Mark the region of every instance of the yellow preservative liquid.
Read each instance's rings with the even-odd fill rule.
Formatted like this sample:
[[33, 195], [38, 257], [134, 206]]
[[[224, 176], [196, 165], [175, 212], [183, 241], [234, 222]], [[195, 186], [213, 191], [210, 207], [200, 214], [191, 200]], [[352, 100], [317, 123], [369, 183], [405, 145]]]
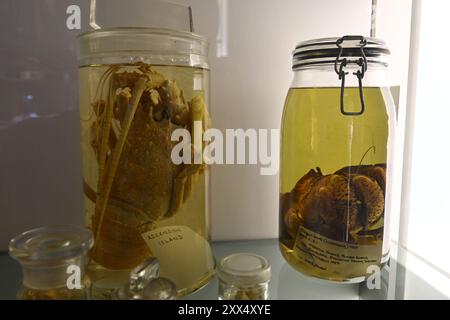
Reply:
[[86, 225], [94, 232], [95, 244], [90, 253], [88, 272], [92, 282], [93, 298], [109, 298], [112, 290], [125, 284], [130, 270], [149, 256], [155, 256], [160, 260], [161, 276], [168, 278], [176, 284], [179, 294], [184, 295], [205, 285], [214, 272], [214, 263], [209, 242], [209, 201], [208, 196], [209, 172], [206, 165], [176, 165], [171, 160], [172, 146], [178, 142], [171, 141], [171, 133], [180, 127], [191, 131], [193, 120], [203, 121], [203, 130], [210, 126], [209, 114], [204, 100], [208, 85], [209, 71], [205, 69], [175, 66], [159, 66], [140, 63], [131, 65], [93, 65], [80, 67], [80, 104]]
[[[339, 104], [341, 88], [322, 87], [320, 88], [291, 88], [288, 94], [283, 112], [280, 181], [280, 233], [279, 243], [282, 254], [289, 264], [306, 275], [334, 281], [352, 281], [365, 277], [367, 267], [371, 265], [381, 265], [382, 257], [383, 229], [385, 209], [386, 169], [389, 127], [388, 113], [384, 97], [388, 89], [375, 87], [364, 87], [366, 110], [361, 116], [342, 115]], [[347, 111], [357, 111], [362, 107], [358, 88], [345, 88], [345, 107]]]

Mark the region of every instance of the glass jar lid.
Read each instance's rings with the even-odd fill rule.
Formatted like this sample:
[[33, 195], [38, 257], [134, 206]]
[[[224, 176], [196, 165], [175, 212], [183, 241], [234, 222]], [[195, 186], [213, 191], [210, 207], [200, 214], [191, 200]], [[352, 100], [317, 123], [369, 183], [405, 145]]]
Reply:
[[208, 46], [207, 40], [202, 36], [191, 32], [156, 28], [119, 27], [101, 29], [84, 33], [78, 36], [79, 44], [79, 64], [82, 66], [86, 65], [126, 63], [130, 64], [138, 62], [153, 64], [189, 66], [205, 68], [208, 68], [207, 60]]
[[143, 299], [148, 300], [175, 300], [177, 295], [176, 287], [174, 283], [168, 279], [160, 277], [152, 280], [148, 284], [143, 291]]
[[237, 253], [225, 257], [219, 262], [217, 274], [220, 280], [233, 285], [240, 286], [250, 286], [256, 284], [268, 282], [271, 277], [271, 267], [266, 258], [252, 253]]
[[175, 300], [177, 295], [176, 285], [168, 279], [159, 276], [159, 270], [160, 266], [158, 258], [150, 257], [144, 261], [130, 272], [129, 281], [124, 287], [120, 288], [113, 293], [113, 298], [120, 300]]
[[144, 63], [156, 65], [170, 65], [207, 68], [208, 43], [206, 38], [194, 32], [194, 25], [191, 7], [185, 5], [162, 0], [149, 1], [145, 0], [124, 1], [120, 0], [91, 0], [89, 25], [92, 26], [90, 30], [82, 33], [78, 36], [79, 44], [79, 62], [80, 66], [103, 64], [125, 64]]
[[375, 38], [356, 36], [346, 36], [341, 38], [335, 37], [315, 39], [302, 42], [298, 44], [293, 52], [293, 71], [297, 70], [303, 67], [328, 64], [334, 64], [337, 59], [351, 59], [353, 60], [361, 58], [363, 52], [366, 58], [368, 64], [374, 63], [384, 66], [388, 65], [387, 56], [391, 53], [383, 40]]
[[165, 0], [130, 0], [126, 1], [120, 0], [90, 0], [89, 24], [92, 29], [101, 29], [119, 27], [151, 27], [193, 32], [194, 30], [192, 10], [190, 6]]
[[11, 239], [9, 246], [10, 255], [21, 263], [29, 264], [50, 263], [56, 263], [70, 259], [74, 259], [86, 254], [89, 249], [93, 246], [93, 236], [90, 230], [81, 227], [69, 226], [50, 226], [33, 229], [25, 232]]

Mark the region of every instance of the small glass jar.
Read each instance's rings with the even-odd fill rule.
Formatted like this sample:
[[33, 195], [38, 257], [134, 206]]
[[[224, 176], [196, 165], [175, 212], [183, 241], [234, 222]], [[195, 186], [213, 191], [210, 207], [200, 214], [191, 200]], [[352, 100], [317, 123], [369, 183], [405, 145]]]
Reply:
[[381, 265], [388, 260], [389, 246], [389, 217], [391, 208], [394, 140], [396, 121], [395, 108], [386, 77], [388, 50], [382, 40], [358, 36], [345, 36], [341, 38], [317, 39], [300, 43], [293, 53], [294, 79], [286, 99], [283, 116], [281, 134], [280, 187], [280, 232], [279, 236], [281, 253], [291, 266], [309, 276], [339, 282], [361, 282], [370, 274], [369, 267]]
[[9, 250], [10, 255], [21, 264], [23, 276], [22, 284], [16, 298], [23, 300], [74, 300], [87, 299], [89, 295], [89, 280], [85, 273], [86, 254], [93, 244], [93, 237], [90, 231], [81, 227], [69, 226], [60, 226], [56, 227], [42, 227], [25, 232], [15, 237], [10, 241]]
[[269, 262], [263, 257], [255, 254], [247, 253], [237, 253], [225, 257], [220, 261], [217, 272], [219, 283], [219, 300], [269, 300], [269, 284], [271, 277], [271, 268]]

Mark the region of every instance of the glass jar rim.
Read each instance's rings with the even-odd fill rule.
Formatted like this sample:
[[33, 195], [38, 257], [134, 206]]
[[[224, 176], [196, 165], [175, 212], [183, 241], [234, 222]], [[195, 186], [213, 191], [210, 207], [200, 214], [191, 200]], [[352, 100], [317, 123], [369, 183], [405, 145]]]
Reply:
[[295, 71], [305, 68], [318, 67], [329, 65], [334, 65], [337, 59], [358, 59], [362, 57], [362, 50], [361, 41], [365, 41], [363, 48], [368, 66], [375, 66], [388, 67], [388, 62], [387, 58], [390, 52], [383, 40], [377, 38], [357, 36], [345, 36], [340, 38], [336, 37], [321, 38], [309, 40], [298, 43], [293, 53], [293, 62], [292, 69]]
[[108, 28], [103, 28], [95, 30], [92, 30], [81, 33], [77, 36], [78, 39], [86, 37], [102, 36], [106, 36], [112, 33], [119, 34], [131, 34], [129, 33], [137, 34], [135, 33], [158, 35], [162, 35], [171, 36], [200, 41], [207, 43], [207, 39], [203, 36], [193, 32], [165, 28], [145, 27], [112, 27]]
[[208, 42], [206, 38], [202, 36], [191, 32], [171, 29], [143, 27], [119, 27], [115, 28], [107, 28], [86, 32], [78, 36], [79, 46], [79, 66], [105, 64], [130, 64], [138, 62], [142, 62], [159, 65], [175, 65], [197, 67], [208, 69], [208, 64], [207, 60], [208, 52]]
[[251, 253], [235, 253], [222, 258], [218, 266], [217, 271], [218, 278], [226, 283], [238, 286], [249, 286], [269, 282], [271, 277], [271, 267], [267, 259], [259, 255]]
[[71, 225], [61, 225], [59, 226], [46, 226], [26, 231], [11, 239], [9, 246], [10, 255], [15, 259], [22, 263], [60, 262], [65, 260], [77, 258], [87, 253], [93, 246], [93, 235], [91, 231], [85, 228]]

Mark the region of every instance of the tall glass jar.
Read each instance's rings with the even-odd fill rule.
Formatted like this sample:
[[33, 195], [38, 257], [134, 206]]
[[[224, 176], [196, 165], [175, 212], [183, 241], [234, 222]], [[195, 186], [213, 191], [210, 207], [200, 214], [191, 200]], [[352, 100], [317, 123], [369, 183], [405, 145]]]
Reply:
[[[180, 143], [177, 128], [188, 134], [192, 140], [184, 150], [183, 156], [189, 160], [201, 151], [202, 132], [210, 126], [209, 105], [209, 73], [207, 61], [207, 41], [202, 37], [190, 32], [165, 29], [145, 28], [105, 28], [82, 34], [79, 38], [80, 52], [79, 70], [80, 80], [80, 108], [84, 177], [85, 211], [86, 225], [94, 232], [95, 244], [90, 253], [91, 261], [89, 266], [94, 298], [108, 298], [113, 289], [123, 286], [127, 281], [130, 270], [149, 257], [154, 256], [160, 260], [161, 275], [173, 281], [180, 295], [194, 291], [207, 283], [214, 271], [214, 263], [209, 242], [210, 238], [209, 215], [209, 170], [203, 162], [186, 161], [180, 164], [172, 155], [175, 146]], [[192, 151], [192, 155], [185, 155], [186, 151]]]
[[300, 43], [293, 53], [294, 78], [285, 103], [282, 124], [280, 187], [280, 224], [279, 243], [282, 254], [291, 266], [309, 276], [340, 282], [355, 282], [362, 281], [387, 260], [389, 249], [389, 219], [391, 196], [394, 133], [396, 119], [393, 101], [386, 79], [388, 49], [381, 40], [356, 36], [347, 36], [340, 38], [318, 39]]

